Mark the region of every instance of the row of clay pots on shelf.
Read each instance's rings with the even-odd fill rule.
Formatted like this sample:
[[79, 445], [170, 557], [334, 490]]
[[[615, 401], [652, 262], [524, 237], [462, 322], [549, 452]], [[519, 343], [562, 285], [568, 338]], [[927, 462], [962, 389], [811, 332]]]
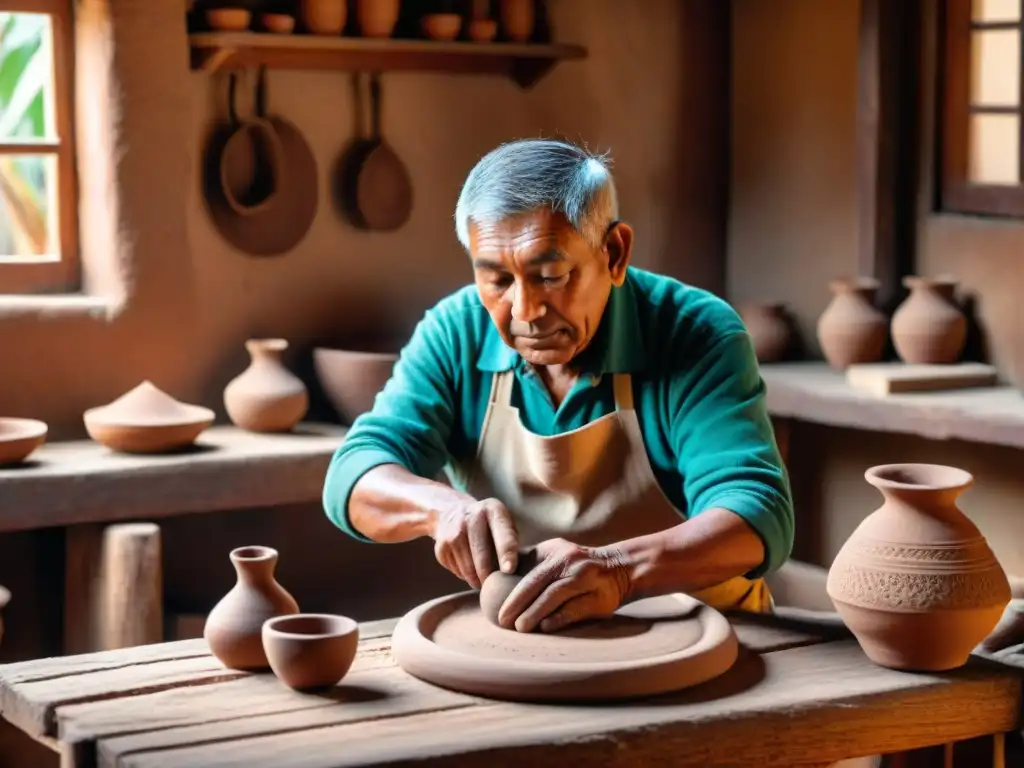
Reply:
[[894, 312], [891, 321], [874, 305], [879, 283], [871, 278], [857, 278], [834, 280], [830, 285], [834, 298], [819, 319], [817, 327], [818, 340], [825, 358], [832, 367], [841, 370], [855, 364], [876, 362], [882, 359], [890, 334], [897, 355], [903, 362], [911, 364], [951, 364], [959, 361], [967, 339], [967, 319], [956, 301], [955, 292], [958, 283], [954, 278], [909, 276], [902, 283], [911, 292]]
[[[259, 15], [259, 27], [268, 32], [288, 34], [294, 30], [297, 21], [302, 31], [316, 35], [341, 35], [348, 21], [348, 0], [296, 0], [295, 16], [283, 13], [263, 13]], [[356, 0], [355, 9], [357, 27], [361, 36], [367, 38], [390, 38], [400, 17], [400, 0]], [[527, 42], [531, 37], [537, 22], [533, 0], [499, 0], [499, 15], [502, 29], [506, 38], [516, 42]], [[245, 31], [253, 25], [253, 14], [240, 0], [237, 6], [227, 6], [208, 9], [205, 14], [209, 27], [221, 31]], [[421, 26], [428, 37], [438, 40], [453, 40], [458, 36], [463, 24], [462, 15], [457, 13], [429, 13], [421, 18]], [[484, 15], [475, 13], [467, 21], [467, 36], [478, 42], [488, 42], [496, 36], [499, 22]]]
[[[967, 319], [955, 299], [956, 280], [945, 277], [931, 278], [911, 276], [903, 280], [910, 292], [889, 320], [875, 304], [878, 282], [870, 278], [845, 278], [830, 282], [833, 299], [817, 321], [817, 337], [824, 356], [831, 367], [842, 370], [854, 364], [882, 361], [890, 334], [897, 354], [903, 362], [913, 364], [953, 364], [960, 359], [967, 338]], [[739, 312], [751, 335], [760, 362], [773, 362], [784, 358], [794, 339], [792, 326], [781, 302], [741, 305]]]
[[[141, 454], [156, 454], [187, 448], [215, 421], [212, 409], [179, 401], [147, 380], [110, 403], [87, 410], [83, 415], [86, 431], [93, 440], [117, 452]], [[232, 423], [245, 430], [258, 433], [285, 433], [293, 430], [307, 414], [310, 400], [306, 385], [282, 362], [289, 343], [283, 339], [251, 339], [245, 343], [251, 360], [249, 366], [226, 386], [223, 394], [225, 409]], [[313, 353], [317, 377], [326, 396], [342, 420], [349, 425], [361, 414], [371, 409], [376, 395], [389, 379], [398, 355], [394, 353], [318, 348]], [[0, 466], [22, 463], [45, 442], [48, 430], [46, 423], [35, 419], [0, 418]]]

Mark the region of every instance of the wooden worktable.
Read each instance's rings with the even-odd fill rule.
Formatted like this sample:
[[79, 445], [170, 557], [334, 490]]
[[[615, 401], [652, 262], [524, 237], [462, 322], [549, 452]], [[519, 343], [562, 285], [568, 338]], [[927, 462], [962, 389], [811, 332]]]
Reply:
[[361, 649], [351, 672], [330, 695], [305, 695], [288, 690], [272, 676], [229, 672], [208, 654], [203, 641], [186, 641], [0, 666], [0, 713], [18, 728], [62, 753], [64, 768], [96, 765], [109, 768], [215, 768], [219, 766], [329, 768], [352, 766], [440, 765], [619, 766], [671, 764], [677, 768], [749, 765], [765, 768], [819, 765], [844, 758], [898, 751], [1008, 731], [1019, 724], [1022, 673], [978, 659], [959, 671], [941, 675], [899, 673], [872, 665], [848, 635], [787, 628], [776, 619], [734, 619], [744, 650], [737, 665], [722, 678], [681, 694], [627, 704], [598, 706], [530, 705], [492, 701], [440, 689], [408, 676], [396, 666], [390, 652], [391, 621], [361, 625]]

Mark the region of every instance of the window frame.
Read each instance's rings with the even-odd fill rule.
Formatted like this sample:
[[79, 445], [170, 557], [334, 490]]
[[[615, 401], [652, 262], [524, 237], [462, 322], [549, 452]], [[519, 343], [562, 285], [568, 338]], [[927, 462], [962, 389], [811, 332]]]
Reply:
[[[1024, 53], [1024, 12], [1017, 22], [973, 22], [972, 17], [972, 0], [947, 0], [944, 4], [942, 74], [940, 79], [943, 108], [941, 127], [940, 209], [945, 212], [1019, 218], [1024, 218], [1024, 60], [1021, 67], [1021, 92], [1017, 108], [988, 107], [973, 109], [970, 103], [971, 53], [972, 31], [979, 30], [1016, 29], [1021, 38], [1021, 49]], [[969, 129], [971, 115], [976, 112], [990, 114], [1019, 114], [1020, 118], [1019, 185], [978, 184], [969, 180]]]
[[74, 292], [79, 288], [80, 278], [78, 187], [74, 123], [74, 84], [75, 80], [74, 43], [75, 37], [73, 0], [0, 0], [0, 11], [14, 13], [45, 13], [51, 17], [54, 83], [53, 98], [53, 118], [56, 134], [53, 140], [29, 144], [7, 143], [0, 141], [0, 154], [53, 154], [56, 158], [57, 239], [59, 244], [59, 257], [55, 259], [7, 258], [0, 259], [0, 294], [65, 293]]

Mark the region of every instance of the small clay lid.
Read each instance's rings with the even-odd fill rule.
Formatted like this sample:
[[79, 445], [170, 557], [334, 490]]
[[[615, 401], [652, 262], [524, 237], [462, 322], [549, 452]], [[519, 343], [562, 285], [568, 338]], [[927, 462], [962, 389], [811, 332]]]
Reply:
[[213, 411], [205, 407], [181, 403], [157, 387], [147, 379], [109, 404], [87, 410], [84, 415], [85, 419], [95, 424], [114, 426], [141, 427], [160, 427], [212, 422], [214, 418]]

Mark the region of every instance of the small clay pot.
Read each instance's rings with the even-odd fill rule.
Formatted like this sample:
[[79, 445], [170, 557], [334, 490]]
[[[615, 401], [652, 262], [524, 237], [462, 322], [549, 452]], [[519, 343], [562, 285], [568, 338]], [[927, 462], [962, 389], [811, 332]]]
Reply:
[[295, 27], [295, 19], [292, 15], [277, 13], [267, 13], [260, 17], [261, 26], [268, 32], [279, 34], [289, 34], [293, 32]]
[[400, 15], [400, 0], [357, 0], [356, 9], [356, 15], [360, 36], [368, 38], [390, 38]]
[[283, 339], [250, 339], [244, 344], [251, 357], [250, 366], [227, 385], [224, 391], [225, 408], [232, 422], [243, 429], [255, 432], [286, 432], [292, 430], [307, 413], [309, 402], [308, 392], [303, 382], [286, 368], [282, 361], [282, 356], [289, 343]]
[[298, 614], [266, 620], [262, 627], [262, 643], [272, 671], [286, 685], [298, 691], [333, 687], [347, 674], [356, 656], [359, 638], [359, 630], [357, 622], [347, 617], [325, 614]]
[[48, 427], [46, 423], [35, 419], [17, 418], [0, 418], [0, 466], [19, 464], [24, 461], [39, 447], [45, 442], [48, 432]]
[[833, 279], [829, 284], [834, 297], [819, 319], [817, 325], [817, 336], [823, 355], [832, 368], [842, 370], [854, 364], [879, 362], [883, 356], [888, 333], [888, 322], [884, 314], [873, 305], [878, 288], [878, 282], [870, 277]]
[[372, 409], [376, 396], [387, 383], [398, 359], [398, 354], [322, 348], [315, 348], [313, 354], [315, 371], [320, 385], [325, 395], [344, 423], [352, 424], [359, 415]]
[[752, 339], [758, 361], [762, 363], [775, 362], [784, 359], [792, 344], [793, 336], [791, 326], [785, 313], [785, 306], [781, 303], [751, 303], [741, 305], [739, 313]]
[[472, 41], [480, 43], [487, 43], [493, 41], [497, 34], [498, 28], [497, 22], [492, 19], [473, 19], [468, 23], [467, 30], [467, 35]]
[[507, 40], [523, 43], [528, 42], [533, 34], [536, 22], [534, 4], [533, 0], [500, 0], [499, 15], [504, 36]]
[[426, 14], [421, 20], [422, 30], [428, 38], [439, 41], [452, 41], [458, 37], [462, 24], [462, 17], [455, 13]]
[[219, 31], [245, 31], [251, 26], [252, 14], [250, 10], [242, 8], [226, 8], [212, 8], [206, 11], [206, 17], [207, 23], [211, 29]]
[[275, 579], [274, 572], [278, 559], [277, 550], [262, 546], [248, 546], [235, 549], [229, 555], [237, 575], [236, 584], [216, 605], [207, 617], [203, 634], [212, 654], [228, 668], [243, 670], [262, 670], [269, 666], [262, 639], [262, 627], [266, 620], [280, 616], [297, 614], [299, 609], [295, 600]]
[[347, 0], [298, 0], [298, 16], [305, 31], [313, 34], [324, 35], [340, 35], [344, 29], [347, 19]]
[[967, 321], [954, 296], [957, 283], [953, 278], [927, 278], [915, 276], [909, 276], [903, 279], [903, 285], [910, 290], [910, 295], [902, 302], [893, 315], [891, 329], [894, 347], [901, 360], [911, 364], [950, 364], [959, 361], [966, 342]]
[[868, 482], [880, 491], [885, 502], [862, 521], [839, 551], [828, 573], [827, 592], [841, 617], [857, 639], [866, 655], [878, 665], [902, 670], [943, 671], [964, 665], [972, 651], [998, 623], [1012, 595], [1008, 578], [979, 530], [957, 505], [958, 497], [973, 484], [972, 474], [958, 468], [926, 464], [895, 464], [872, 467], [864, 474]]

